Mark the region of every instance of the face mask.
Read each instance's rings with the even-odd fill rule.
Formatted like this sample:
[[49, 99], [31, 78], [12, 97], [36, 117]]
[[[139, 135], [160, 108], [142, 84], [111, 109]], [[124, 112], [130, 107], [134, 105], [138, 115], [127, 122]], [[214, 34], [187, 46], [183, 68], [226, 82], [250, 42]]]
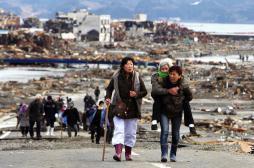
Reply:
[[163, 78], [168, 77], [169, 73], [168, 75], [168, 72], [164, 72], [158, 71], [159, 77]]

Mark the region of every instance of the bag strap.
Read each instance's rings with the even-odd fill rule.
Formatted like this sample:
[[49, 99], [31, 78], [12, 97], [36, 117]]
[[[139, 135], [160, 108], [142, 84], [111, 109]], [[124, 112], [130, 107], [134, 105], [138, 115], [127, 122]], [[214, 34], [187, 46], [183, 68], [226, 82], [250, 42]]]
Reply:
[[134, 87], [135, 75], [135, 71], [133, 71], [132, 84], [131, 90], [132, 89], [134, 92]]

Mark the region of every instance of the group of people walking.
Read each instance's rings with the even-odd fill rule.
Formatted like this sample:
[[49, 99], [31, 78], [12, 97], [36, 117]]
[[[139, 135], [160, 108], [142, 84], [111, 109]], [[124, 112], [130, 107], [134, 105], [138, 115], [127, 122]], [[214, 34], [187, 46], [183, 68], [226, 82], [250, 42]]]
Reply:
[[[17, 112], [17, 128], [19, 124], [19, 126], [23, 137], [27, 137], [28, 131], [31, 138], [34, 139], [38, 139], [38, 140], [42, 138], [41, 133], [41, 128], [43, 123], [45, 122], [46, 128], [46, 136], [54, 136], [55, 123], [59, 118], [59, 122], [62, 127], [67, 126], [68, 136], [71, 137], [71, 131], [74, 130], [76, 137], [78, 130], [77, 125], [80, 120], [79, 114], [78, 110], [74, 106], [73, 100], [65, 103], [61, 97], [55, 102], [50, 94], [45, 100], [40, 94], [37, 94], [32, 102], [28, 105], [22, 102], [19, 106]], [[36, 137], [34, 137], [34, 126], [36, 123]]]
[[[131, 153], [136, 142], [138, 119], [141, 119], [141, 110], [142, 98], [147, 95], [147, 90], [139, 72], [134, 69], [135, 62], [133, 58], [129, 57], [125, 57], [121, 61], [120, 67], [113, 75], [106, 89], [106, 93], [105, 100], [99, 100], [100, 91], [98, 86], [95, 90], [95, 100], [87, 94], [84, 98], [85, 108], [85, 112], [82, 118], [84, 131], [89, 128], [91, 135], [91, 141], [99, 144], [105, 126], [106, 104], [109, 110], [109, 116], [107, 119], [108, 136], [107, 141], [112, 143], [115, 149], [114, 160], [118, 161], [122, 161], [122, 150], [125, 149], [125, 158], [128, 162], [133, 160]], [[180, 128], [182, 120], [182, 116], [184, 113], [184, 125], [188, 126], [192, 135], [197, 135], [191, 110], [190, 103], [192, 99], [192, 93], [185, 78], [181, 67], [173, 64], [171, 58], [167, 58], [160, 61], [158, 69], [151, 77], [152, 90], [151, 95], [154, 100], [153, 107], [151, 129], [156, 131], [158, 122], [161, 128], [160, 140], [161, 150], [161, 162], [168, 162], [168, 155], [171, 162], [176, 162], [177, 147], [180, 139]], [[54, 127], [55, 117], [59, 110], [57, 105], [53, 100], [51, 96], [47, 96], [47, 101], [43, 103], [41, 95], [37, 95], [35, 100], [28, 106], [23, 104], [19, 107], [20, 126], [23, 137], [29, 131], [32, 138], [34, 137], [33, 127], [36, 122], [36, 137], [40, 140], [40, 123], [45, 110], [47, 130], [46, 135], [54, 135]], [[68, 136], [71, 136], [71, 130], [75, 130], [75, 136], [77, 136], [78, 127], [77, 124], [80, 121], [77, 109], [74, 106], [73, 102], [70, 102], [67, 109], [63, 110], [62, 117], [67, 117]], [[172, 137], [169, 155], [168, 153], [169, 147], [168, 143], [169, 127], [170, 122]], [[23, 121], [23, 118], [28, 119]], [[27, 114], [23, 112], [28, 112]]]
[[[184, 110], [185, 120], [185, 125], [189, 127], [192, 135], [197, 135], [194, 125], [194, 123], [189, 102], [192, 100], [192, 94], [187, 82], [184, 78], [182, 68], [173, 64], [171, 59], [167, 58], [160, 61], [158, 71], [151, 76], [152, 92], [151, 94], [154, 99], [151, 130], [157, 129], [157, 124], [159, 121], [161, 128], [160, 142], [161, 148], [161, 162], [167, 162], [168, 158], [168, 148], [169, 122], [171, 122], [171, 126], [172, 138], [169, 157], [171, 162], [175, 162], [177, 149], [180, 137], [180, 129], [182, 118], [182, 113]], [[114, 129], [112, 143], [115, 149], [115, 153], [113, 159], [117, 161], [121, 161], [122, 149], [125, 148], [125, 158], [127, 162], [132, 160], [131, 152], [136, 142], [137, 122], [141, 117], [141, 106], [142, 98], [148, 94], [144, 83], [139, 73], [134, 68], [135, 60], [130, 57], [124, 57], [121, 62], [120, 69], [114, 73], [109, 84], [106, 89], [106, 104], [111, 106], [111, 113], [114, 113], [113, 120]]]

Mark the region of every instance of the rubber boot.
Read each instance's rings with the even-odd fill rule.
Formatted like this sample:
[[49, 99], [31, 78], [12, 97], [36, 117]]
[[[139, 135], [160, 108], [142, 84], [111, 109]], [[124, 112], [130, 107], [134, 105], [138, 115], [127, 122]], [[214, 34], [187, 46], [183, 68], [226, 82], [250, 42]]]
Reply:
[[192, 136], [199, 136], [199, 135], [196, 131], [195, 127], [189, 127], [191, 137]]
[[177, 149], [177, 145], [173, 145], [172, 143], [170, 153], [170, 161], [172, 162], [176, 162], [176, 155]]
[[132, 161], [133, 160], [131, 156], [131, 152], [132, 148], [128, 146], [125, 146], [125, 155], [126, 161]]
[[53, 136], [54, 136], [54, 127], [50, 129], [50, 135]]
[[113, 157], [114, 160], [117, 161], [121, 161], [122, 147], [124, 146], [122, 144], [119, 144], [115, 145], [115, 155]]
[[50, 134], [50, 126], [47, 126], [47, 129], [46, 136], [49, 136]]
[[168, 152], [168, 145], [161, 145], [161, 162], [167, 162]]

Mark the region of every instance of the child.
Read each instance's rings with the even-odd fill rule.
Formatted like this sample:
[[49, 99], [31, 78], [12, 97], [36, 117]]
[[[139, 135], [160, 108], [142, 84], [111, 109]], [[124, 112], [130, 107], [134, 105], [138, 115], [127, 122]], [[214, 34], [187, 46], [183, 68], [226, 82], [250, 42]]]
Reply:
[[29, 129], [29, 119], [28, 110], [27, 112], [28, 105], [24, 104], [26, 103], [21, 103], [20, 107], [18, 111], [18, 122], [17, 126], [18, 124], [20, 125], [20, 129], [22, 134], [22, 137], [27, 137], [27, 136]]
[[94, 141], [94, 136], [96, 132], [96, 144], [99, 144], [100, 138], [103, 132], [103, 125], [105, 118], [105, 114], [106, 110], [104, 106], [104, 102], [103, 101], [99, 101], [99, 104], [98, 104], [96, 112], [93, 115], [93, 116], [90, 127], [91, 135], [91, 139], [93, 143]]

